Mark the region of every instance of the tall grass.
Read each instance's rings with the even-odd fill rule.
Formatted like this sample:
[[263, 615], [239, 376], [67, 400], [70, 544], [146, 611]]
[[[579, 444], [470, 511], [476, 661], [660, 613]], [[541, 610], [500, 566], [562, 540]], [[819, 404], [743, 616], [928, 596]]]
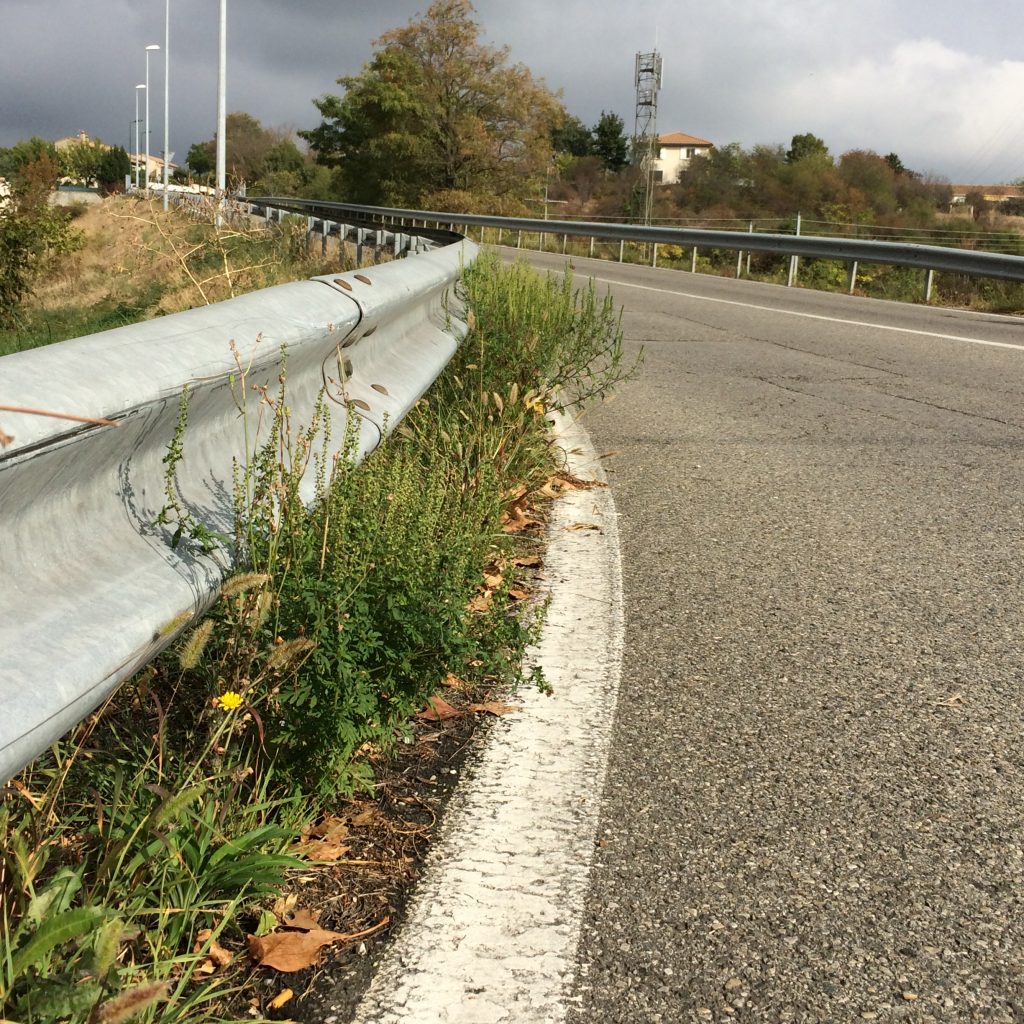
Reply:
[[[262, 397], [276, 426], [266, 444], [237, 472], [235, 540], [241, 571], [224, 583], [220, 600], [171, 650], [6, 788], [0, 808], [0, 940], [0, 989], [6, 1018], [17, 1021], [138, 1019], [168, 1021], [216, 1020], [237, 976], [230, 971], [197, 972], [212, 944], [242, 945], [241, 912], [257, 917], [262, 903], [280, 887], [291, 862], [286, 851], [304, 824], [340, 795], [371, 785], [373, 763], [400, 740], [409, 721], [449, 672], [485, 687], [522, 683], [522, 652], [538, 623], [507, 599], [513, 538], [502, 529], [502, 512], [547, 481], [561, 458], [548, 433], [547, 413], [553, 407], [600, 398], [625, 375], [618, 312], [593, 290], [484, 257], [466, 272], [462, 287], [472, 329], [447, 371], [378, 452], [360, 466], [353, 461], [354, 432], [337, 460], [326, 457], [324, 416], [298, 429], [287, 421], [287, 380], [278, 395]], [[190, 454], [186, 427], [171, 443], [170, 474]], [[299, 480], [308, 468], [316, 475], [316, 498], [309, 507], [299, 499]]]

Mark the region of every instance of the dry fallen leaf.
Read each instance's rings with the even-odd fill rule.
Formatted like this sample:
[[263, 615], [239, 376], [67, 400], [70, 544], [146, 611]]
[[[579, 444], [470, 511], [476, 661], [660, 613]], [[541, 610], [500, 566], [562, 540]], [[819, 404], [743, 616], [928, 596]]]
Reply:
[[564, 490], [584, 490], [608, 487], [607, 483], [595, 480], [587, 480], [577, 477], [570, 473], [564, 471], [556, 474], [552, 479], [556, 480]]
[[348, 819], [348, 823], [354, 827], [367, 827], [372, 825], [379, 819], [379, 812], [377, 808], [371, 805], [352, 815]]
[[476, 595], [467, 603], [466, 607], [468, 611], [481, 614], [488, 612], [491, 608], [493, 599], [493, 591], [485, 591]]
[[[292, 854], [299, 856], [305, 856], [313, 860], [324, 861], [335, 861], [347, 855], [351, 848], [346, 842], [348, 835], [348, 827], [346, 823], [337, 818], [329, 817], [319, 824], [308, 830], [299, 842], [292, 847]], [[276, 915], [283, 921], [295, 905], [295, 898], [289, 897], [293, 902]], [[277, 913], [277, 903], [274, 911]]]
[[268, 1008], [275, 1010], [279, 1009], [292, 999], [294, 995], [293, 989], [285, 988], [275, 997], [268, 1003]]
[[285, 918], [281, 923], [286, 927], [290, 929], [310, 931], [315, 930], [319, 927], [318, 920], [320, 915], [318, 911], [315, 917], [312, 912], [304, 908], [298, 908], [295, 912]]
[[489, 573], [485, 571], [484, 576], [484, 583], [487, 588], [492, 589], [496, 589], [502, 585], [503, 577], [501, 573]]
[[566, 527], [566, 530], [571, 531], [577, 531], [588, 530], [600, 532], [600, 528], [597, 524], [584, 522], [580, 522]]
[[496, 716], [502, 716], [519, 711], [520, 707], [493, 701], [486, 702], [470, 705], [469, 710], [473, 712], [478, 712], [487, 713]]
[[529, 555], [520, 557], [515, 559], [513, 564], [518, 567], [525, 568], [537, 568], [543, 566], [543, 561], [540, 555]]
[[[214, 939], [206, 951], [206, 959], [215, 967], [226, 967], [232, 962], [233, 954], [226, 950]], [[195, 953], [200, 953], [207, 942], [211, 940], [213, 933], [212, 929], [207, 928], [199, 931], [196, 937]], [[204, 972], [205, 973], [212, 973], [212, 969]]]
[[460, 691], [470, 689], [470, 684], [466, 681], [449, 672], [446, 677], [442, 685], [448, 688]]
[[290, 914], [294, 910], [298, 903], [298, 896], [295, 894], [289, 894], [288, 896], [277, 899], [273, 905], [272, 912], [278, 920], [282, 920]]
[[391, 918], [387, 915], [377, 924], [361, 932], [346, 934], [317, 928], [309, 931], [277, 931], [262, 937], [247, 935], [247, 943], [250, 955], [259, 966], [266, 966], [285, 973], [301, 970], [315, 964], [323, 947], [334, 943], [352, 941], [371, 935], [389, 924]]
[[522, 601], [529, 599], [531, 595], [531, 592], [522, 588], [509, 588], [508, 595], [515, 600]]
[[459, 716], [461, 713], [438, 695], [429, 698], [427, 708], [416, 715], [416, 719], [427, 721], [442, 721]]
[[250, 956], [260, 966], [268, 967], [286, 973], [302, 970], [315, 964], [323, 947], [348, 938], [342, 933], [317, 928], [307, 931], [276, 931], [262, 937], [248, 936], [247, 940]]

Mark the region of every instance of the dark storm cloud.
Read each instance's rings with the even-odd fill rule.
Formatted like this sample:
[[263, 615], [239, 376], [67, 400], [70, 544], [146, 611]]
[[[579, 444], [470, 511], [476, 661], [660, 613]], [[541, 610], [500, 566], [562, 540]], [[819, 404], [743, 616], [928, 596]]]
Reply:
[[[617, 111], [631, 127], [634, 101], [632, 79], [634, 53], [658, 47], [665, 57], [666, 77], [657, 123], [662, 131], [682, 130], [723, 143], [787, 142], [795, 132], [814, 131], [836, 152], [855, 147], [898, 151], [908, 166], [961, 178], [997, 180], [1024, 175], [1024, 144], [1017, 109], [1024, 73], [1013, 44], [1024, 26], [1019, 4], [998, 0], [969, 9], [951, 0], [863, 0], [855, 5], [835, 0], [721, 0], [713, 4], [686, 0], [560, 0], [478, 0], [477, 9], [486, 39], [503, 46], [562, 95], [568, 109], [592, 124], [603, 109]], [[34, 134], [54, 139], [80, 131], [126, 145], [137, 84], [144, 76], [144, 45], [164, 42], [164, 0], [0, 0], [0, 146]], [[248, 111], [269, 126], [311, 127], [318, 121], [312, 99], [335, 89], [337, 76], [356, 73], [372, 53], [371, 41], [426, 8], [426, 1], [388, 0], [366, 5], [344, 0], [229, 0], [228, 109]], [[218, 0], [172, 0], [171, 148], [181, 160], [192, 142], [211, 137], [215, 125]], [[163, 55], [151, 61], [151, 124], [154, 153], [162, 149]]]

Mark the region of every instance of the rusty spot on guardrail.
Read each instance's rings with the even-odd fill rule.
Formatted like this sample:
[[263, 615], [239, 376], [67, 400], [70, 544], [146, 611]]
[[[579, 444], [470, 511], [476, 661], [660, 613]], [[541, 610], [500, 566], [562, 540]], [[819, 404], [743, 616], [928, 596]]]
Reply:
[[359, 281], [368, 285], [372, 285], [373, 281], [364, 275], [360, 274], [354, 275], [355, 279]]
[[371, 388], [381, 394], [387, 396], [389, 395], [389, 392], [385, 386], [380, 384], [370, 384]]
[[337, 285], [348, 291], [352, 291], [352, 285], [347, 281], [343, 279], [335, 279], [334, 282]]
[[371, 411], [370, 405], [364, 401], [359, 399], [349, 399], [348, 404], [368, 412]]

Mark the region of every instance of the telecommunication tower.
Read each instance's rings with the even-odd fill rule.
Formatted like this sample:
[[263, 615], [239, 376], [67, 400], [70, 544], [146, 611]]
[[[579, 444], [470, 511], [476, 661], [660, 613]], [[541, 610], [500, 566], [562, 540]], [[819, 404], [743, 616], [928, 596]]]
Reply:
[[637, 53], [635, 64], [636, 106], [633, 140], [633, 162], [641, 170], [637, 190], [637, 210], [643, 224], [650, 224], [653, 204], [655, 177], [654, 163], [658, 154], [657, 115], [658, 99], [663, 77], [663, 59], [657, 51], [647, 53]]

